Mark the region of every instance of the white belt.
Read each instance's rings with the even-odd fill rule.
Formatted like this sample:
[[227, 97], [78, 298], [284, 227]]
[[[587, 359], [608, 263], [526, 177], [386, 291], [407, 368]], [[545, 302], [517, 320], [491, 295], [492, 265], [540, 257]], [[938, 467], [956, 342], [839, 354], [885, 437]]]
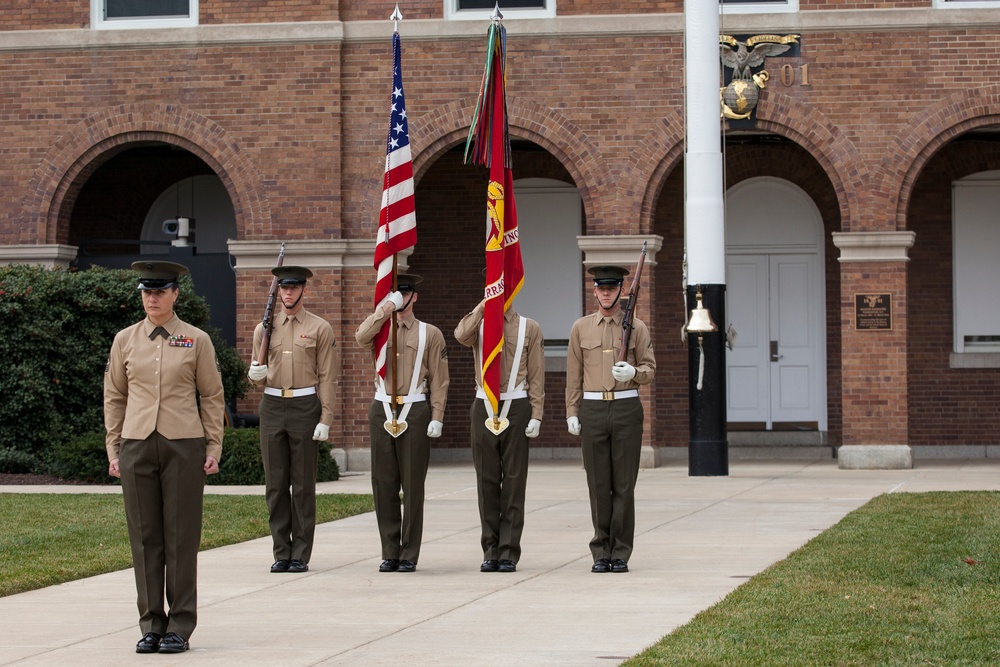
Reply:
[[631, 389], [631, 390], [609, 391], [583, 391], [583, 399], [588, 400], [614, 400], [639, 397], [638, 389]]
[[[410, 394], [408, 395], [396, 395], [396, 404], [403, 404], [426, 401], [426, 394]], [[390, 396], [382, 392], [377, 390], [375, 394], [375, 400], [388, 404], [391, 404], [392, 400]]]
[[285, 389], [270, 387], [264, 387], [264, 394], [286, 398], [299, 397], [316, 394], [316, 387], [309, 387], [294, 389]]
[[[499, 399], [503, 401], [527, 398], [528, 394], [526, 390], [519, 390], [521, 391], [501, 392]], [[477, 388], [476, 396], [480, 399], [486, 399], [487, 397], [485, 392], [482, 388]]]

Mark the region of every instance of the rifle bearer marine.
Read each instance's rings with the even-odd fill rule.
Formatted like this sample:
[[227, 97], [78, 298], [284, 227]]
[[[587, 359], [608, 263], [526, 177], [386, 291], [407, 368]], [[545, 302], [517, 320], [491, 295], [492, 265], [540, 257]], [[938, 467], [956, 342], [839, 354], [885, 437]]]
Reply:
[[650, 383], [656, 369], [648, 327], [637, 318], [628, 323], [627, 318], [633, 315], [642, 264], [637, 264], [630, 298], [623, 297], [623, 282], [629, 270], [618, 265], [601, 265], [590, 268], [597, 311], [576, 320], [571, 330], [567, 355], [566, 390], [567, 429], [571, 435], [581, 436], [581, 448], [589, 489], [594, 534], [589, 545], [594, 561], [591, 571], [597, 573], [623, 573], [629, 571], [628, 564], [633, 548], [635, 529], [634, 499], [643, 435], [644, 409], [639, 394], [639, 388]]

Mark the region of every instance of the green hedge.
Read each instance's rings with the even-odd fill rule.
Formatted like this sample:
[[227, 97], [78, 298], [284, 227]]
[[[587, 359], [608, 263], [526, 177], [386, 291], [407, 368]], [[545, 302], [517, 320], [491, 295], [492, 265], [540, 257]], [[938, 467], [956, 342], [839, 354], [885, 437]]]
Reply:
[[[103, 373], [115, 333], [145, 317], [134, 272], [126, 270], [111, 270], [97, 267], [84, 271], [14, 265], [0, 267], [0, 321], [5, 329], [0, 339], [0, 354], [9, 368], [0, 387], [0, 451], [22, 452], [36, 462], [36, 473], [51, 461], [50, 444], [73, 434], [97, 432], [103, 428]], [[203, 297], [197, 295], [189, 274], [180, 280], [181, 295], [174, 309], [180, 318], [212, 335], [223, 377], [227, 401], [243, 396], [247, 388], [246, 365], [215, 329], [208, 326], [209, 308]], [[4, 469], [25, 459], [7, 454], [0, 456], [0, 472], [10, 472]]]
[[[104, 433], [97, 432], [58, 441], [52, 448], [52, 460], [47, 471], [64, 479], [84, 481], [99, 484], [116, 484], [118, 480], [109, 476]], [[257, 428], [226, 428], [223, 441], [223, 451], [219, 474], [207, 476], [207, 483], [213, 485], [264, 485], [264, 472], [259, 446], [259, 432]], [[330, 455], [330, 444], [319, 442], [317, 481], [332, 481], [339, 478], [339, 470], [336, 462]], [[5, 450], [0, 450], [1, 462]]]
[[[265, 483], [263, 464], [260, 449], [258, 428], [226, 428], [220, 472], [207, 478], [207, 483], [211, 485], [260, 485]], [[331, 448], [329, 443], [317, 442], [318, 449], [317, 460], [317, 481], [321, 482], [339, 480], [339, 469], [336, 462], [330, 454]]]

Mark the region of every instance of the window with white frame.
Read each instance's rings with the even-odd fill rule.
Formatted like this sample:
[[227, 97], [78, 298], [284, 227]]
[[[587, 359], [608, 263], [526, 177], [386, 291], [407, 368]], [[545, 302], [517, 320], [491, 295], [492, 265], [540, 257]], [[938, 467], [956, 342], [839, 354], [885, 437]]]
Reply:
[[[556, 16], [556, 0], [505, 0], [499, 3], [500, 11], [504, 19], [537, 18], [552, 18]], [[444, 0], [445, 18], [452, 20], [482, 20], [487, 19], [492, 15], [497, 4], [497, 0]]]
[[719, 0], [723, 14], [775, 13], [786, 13], [798, 11], [799, 0]]
[[198, 0], [91, 0], [92, 27], [96, 29], [139, 29], [181, 27], [189, 27], [198, 25]]
[[1000, 281], [1000, 212], [1000, 171], [989, 171], [972, 175], [953, 183], [953, 254], [954, 352], [959, 353], [983, 352], [1000, 353], [1000, 291], [996, 290]]

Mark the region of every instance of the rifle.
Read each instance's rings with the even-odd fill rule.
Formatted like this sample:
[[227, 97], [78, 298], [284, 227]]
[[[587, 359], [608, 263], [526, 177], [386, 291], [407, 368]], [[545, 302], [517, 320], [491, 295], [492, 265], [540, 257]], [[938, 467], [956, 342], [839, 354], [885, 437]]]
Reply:
[[[273, 324], [273, 318], [275, 301], [278, 288], [278, 277], [275, 275], [272, 280], [269, 292], [268, 299], [263, 320], [263, 329], [260, 347], [258, 351], [257, 363], [262, 366], [267, 364], [267, 360], [269, 345], [269, 340]], [[282, 266], [284, 255], [284, 243], [282, 241], [276, 265], [278, 267]]]
[[626, 361], [627, 351], [634, 326], [635, 310], [638, 298], [643, 268], [646, 255], [646, 242], [644, 241], [629, 292], [624, 304], [623, 311], [621, 347], [617, 362]]

